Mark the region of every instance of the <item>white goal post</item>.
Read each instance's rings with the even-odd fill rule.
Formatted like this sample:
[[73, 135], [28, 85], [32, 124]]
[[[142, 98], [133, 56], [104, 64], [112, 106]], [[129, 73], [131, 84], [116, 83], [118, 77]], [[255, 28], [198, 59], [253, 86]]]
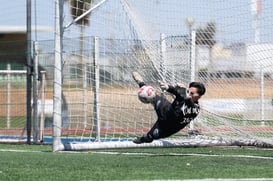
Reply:
[[[74, 7], [69, 3], [65, 3], [61, 0], [55, 0], [55, 48], [54, 79], [53, 146], [53, 151], [119, 148], [197, 146], [245, 146], [272, 147], [273, 117], [272, 93], [273, 77], [272, 59], [273, 41], [255, 42], [247, 34], [252, 28], [247, 24], [251, 20], [237, 19], [238, 23], [233, 23], [229, 18], [240, 17], [237, 13], [249, 14], [248, 4], [243, 4], [233, 7], [220, 0], [213, 1], [208, 8], [205, 4], [192, 3], [156, 1], [109, 0], [105, 1], [99, 0], [90, 1], [78, 0], [79, 6]], [[143, 134], [148, 131], [156, 120], [156, 116], [151, 105], [143, 104], [137, 99], [136, 93], [138, 88], [131, 75], [132, 71], [138, 71], [143, 77], [146, 83], [156, 88], [160, 92], [156, 81], [160, 79], [171, 83], [182, 82], [188, 84], [193, 81], [205, 82], [207, 90], [205, 96], [200, 100], [201, 110], [200, 114], [192, 124], [171, 137], [167, 139], [157, 140], [149, 144], [132, 144], [132, 139]], [[178, 16], [187, 17], [188, 15], [181, 13], [181, 8], [190, 8], [199, 24], [182, 24]], [[62, 124], [62, 107], [65, 98], [67, 106], [69, 121], [66, 125]], [[82, 7], [90, 7], [80, 9], [83, 14], [70, 15], [72, 9], [78, 9]], [[270, 22], [273, 18], [268, 16], [261, 19], [266, 23]], [[241, 29], [237, 24], [246, 24], [249, 29]], [[208, 13], [200, 12], [196, 9], [206, 9]], [[214, 21], [210, 21], [208, 14], [212, 16]], [[171, 96], [165, 95], [171, 100]]]

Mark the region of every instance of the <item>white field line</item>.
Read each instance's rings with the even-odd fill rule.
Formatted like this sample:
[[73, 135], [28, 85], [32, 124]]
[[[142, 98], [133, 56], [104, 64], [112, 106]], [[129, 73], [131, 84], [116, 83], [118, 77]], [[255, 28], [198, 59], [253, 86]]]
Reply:
[[258, 159], [273, 160], [273, 157], [262, 156], [248, 155], [231, 155], [213, 154], [200, 154], [182, 153], [163, 153], [165, 154], [159, 153], [140, 153], [142, 152], [137, 153], [115, 152], [110, 152], [97, 151], [93, 152], [88, 152], [90, 153], [99, 154], [124, 155], [144, 156], [191, 156], [208, 157], [225, 157], [242, 158], [249, 158]]
[[[67, 153], [86, 154], [102, 154], [115, 155], [119, 155], [146, 156], [189, 156], [208, 157], [223, 157], [242, 158], [263, 159], [266, 160], [273, 160], [273, 157], [264, 156], [248, 155], [233, 155], [215, 154], [203, 154], [185, 153], [151, 153], [137, 152], [133, 153], [125, 152], [119, 152], [101, 151], [86, 151], [82, 152], [72, 151], [59, 151], [62, 152]], [[27, 152], [36, 153], [34, 152], [40, 153], [45, 151], [28, 150], [24, 150], [6, 149], [0, 149], [0, 152]]]
[[8, 149], [0, 149], [0, 152], [12, 152], [25, 153], [29, 153], [27, 152], [32, 153], [36, 153], [34, 152], [38, 153], [45, 152], [43, 151], [38, 151], [34, 150], [36, 151], [32, 150], [22, 150]]
[[[163, 153], [165, 154], [159, 153], [149, 153], [137, 152], [133, 153], [125, 152], [119, 152], [101, 151], [87, 151], [83, 152], [71, 151], [62, 151], [60, 152], [69, 153], [88, 154], [99, 154], [118, 155], [123, 155], [142, 156], [189, 156], [208, 157], [224, 157], [243, 158], [262, 159], [269, 160], [273, 160], [273, 157], [264, 156], [246, 155], [233, 155], [215, 154], [203, 154], [185, 153]], [[0, 152], [27, 152], [36, 153], [34, 152], [40, 153], [45, 151], [28, 150], [24, 150], [6, 149], [0, 149]]]

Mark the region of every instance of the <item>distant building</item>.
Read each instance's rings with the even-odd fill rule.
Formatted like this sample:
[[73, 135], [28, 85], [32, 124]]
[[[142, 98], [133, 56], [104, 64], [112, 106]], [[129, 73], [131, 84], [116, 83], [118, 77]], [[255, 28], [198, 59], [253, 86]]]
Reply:
[[259, 77], [262, 70], [265, 76], [273, 76], [273, 62], [272, 64], [273, 56], [273, 44], [268, 43], [260, 44], [252, 44], [236, 43], [228, 47], [224, 47], [217, 44], [211, 51], [211, 55], [208, 47], [204, 46], [197, 46], [196, 55], [197, 69], [202, 71], [207, 70], [215, 76], [219, 78], [224, 77], [250, 77], [254, 76]]
[[[26, 26], [0, 26], [0, 69], [6, 69], [6, 65], [7, 63], [11, 64], [12, 69], [23, 69], [23, 67], [26, 63], [27, 47], [27, 33]], [[40, 26], [39, 26], [35, 28], [35, 31], [42, 32], [47, 32], [52, 31], [52, 28]]]

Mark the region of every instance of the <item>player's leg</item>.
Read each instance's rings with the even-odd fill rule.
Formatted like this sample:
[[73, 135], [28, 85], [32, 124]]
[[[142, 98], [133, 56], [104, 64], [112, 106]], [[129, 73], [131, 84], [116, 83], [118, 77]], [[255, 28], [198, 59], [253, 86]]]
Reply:
[[154, 140], [153, 139], [148, 137], [150, 136], [146, 134], [143, 135], [143, 136], [135, 138], [133, 141], [135, 144], [150, 143]]
[[139, 86], [140, 87], [144, 86], [145, 84], [145, 83], [141, 75], [137, 72], [133, 72], [132, 75], [133, 78]]
[[169, 100], [167, 100], [165, 96], [161, 96], [157, 95], [154, 102], [152, 103], [154, 107], [154, 111], [155, 110], [159, 121], [164, 120], [168, 119], [167, 118], [167, 113], [171, 108], [172, 105], [171, 104]]
[[164, 97], [157, 95], [155, 99], [152, 103], [157, 114], [158, 119], [151, 129], [145, 134], [144, 135], [133, 140], [133, 142], [137, 144], [146, 143], [151, 143], [153, 140], [163, 138], [164, 132], [160, 127], [160, 123], [162, 125], [166, 124], [164, 120], [168, 119], [167, 118], [166, 112], [170, 109], [171, 105], [171, 103]]
[[137, 137], [137, 138], [132, 141], [137, 144], [146, 143], [151, 143], [154, 139], [158, 139], [159, 138], [159, 134], [158, 121], [154, 124], [154, 125], [150, 130], [150, 131], [146, 133], [142, 136], [141, 137]]

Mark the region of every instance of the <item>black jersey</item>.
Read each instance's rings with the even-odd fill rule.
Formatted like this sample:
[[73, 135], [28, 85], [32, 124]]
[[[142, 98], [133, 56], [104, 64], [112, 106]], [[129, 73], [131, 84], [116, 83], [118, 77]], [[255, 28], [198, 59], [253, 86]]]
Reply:
[[193, 102], [191, 98], [186, 96], [186, 88], [185, 88], [169, 86], [169, 88], [167, 91], [175, 96], [173, 102], [169, 102], [166, 98], [159, 96], [157, 96], [154, 105], [158, 118], [157, 122], [155, 124], [151, 130], [150, 129], [149, 133], [155, 139], [167, 137], [175, 133], [176, 133], [187, 125], [198, 115], [199, 111], [199, 106], [198, 102]]

